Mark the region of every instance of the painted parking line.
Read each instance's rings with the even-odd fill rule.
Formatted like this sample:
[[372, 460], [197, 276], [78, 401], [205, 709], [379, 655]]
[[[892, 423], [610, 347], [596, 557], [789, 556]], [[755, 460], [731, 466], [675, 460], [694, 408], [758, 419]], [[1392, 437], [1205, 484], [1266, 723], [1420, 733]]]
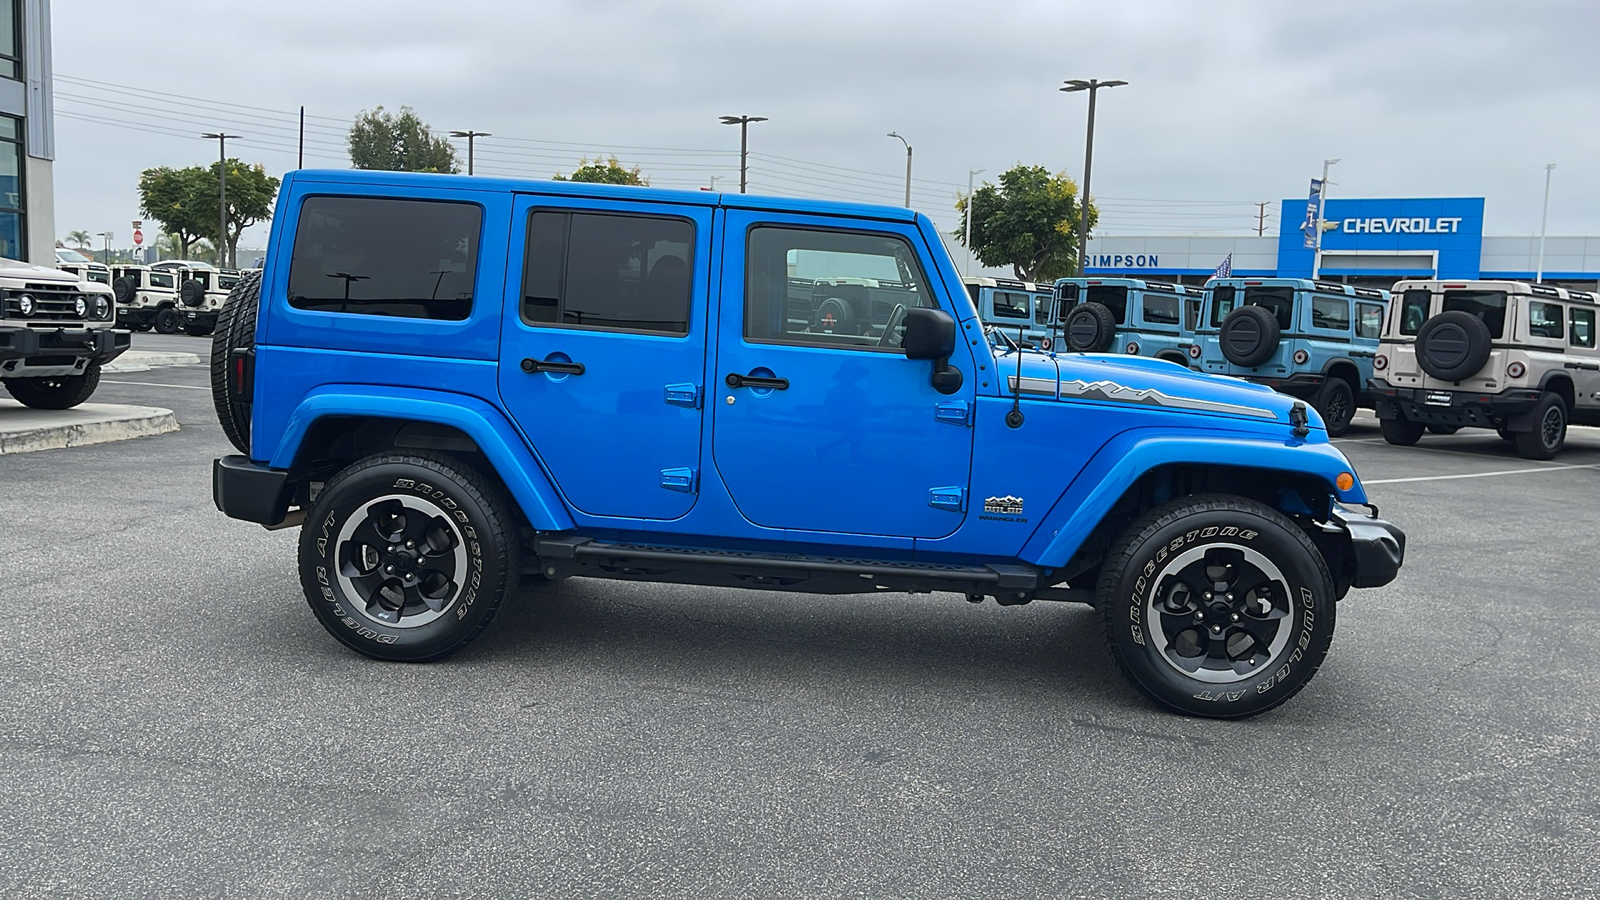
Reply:
[[1376, 485], [1490, 477], [1547, 472], [1562, 470], [1593, 469], [1600, 469], [1600, 464], [1585, 464], [1581, 465], [1555, 465], [1536, 468], [1531, 468], [1462, 474], [1410, 477], [1389, 479], [1363, 480], [1362, 485]]
[[100, 383], [109, 384], [144, 386], [205, 391], [211, 391], [210, 387], [157, 383], [103, 379]]

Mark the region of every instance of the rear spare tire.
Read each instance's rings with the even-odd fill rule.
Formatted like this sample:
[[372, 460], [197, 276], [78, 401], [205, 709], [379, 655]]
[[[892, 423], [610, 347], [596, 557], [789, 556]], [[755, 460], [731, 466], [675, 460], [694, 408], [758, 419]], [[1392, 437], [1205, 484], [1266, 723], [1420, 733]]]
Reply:
[[1490, 331], [1483, 321], [1467, 312], [1456, 310], [1441, 313], [1427, 320], [1418, 332], [1416, 343], [1416, 355], [1418, 363], [1427, 374], [1444, 381], [1457, 382], [1478, 373], [1489, 360], [1491, 339]]
[[1115, 336], [1116, 323], [1114, 314], [1109, 307], [1097, 302], [1086, 302], [1073, 307], [1066, 317], [1063, 324], [1068, 349], [1079, 352], [1104, 352], [1110, 349]]
[[1255, 367], [1264, 363], [1273, 356], [1281, 341], [1281, 330], [1277, 318], [1271, 311], [1259, 306], [1242, 306], [1229, 313], [1220, 328], [1219, 341], [1223, 355], [1233, 364], [1244, 367]]
[[249, 398], [237, 396], [240, 371], [234, 360], [234, 351], [247, 351], [253, 347], [260, 296], [260, 273], [252, 273], [240, 279], [219, 311], [214, 331], [210, 359], [211, 383], [214, 405], [220, 425], [231, 443], [242, 453], [249, 454], [251, 403]]
[[183, 304], [190, 307], [198, 307], [203, 304], [206, 292], [204, 284], [195, 279], [187, 279], [180, 285], [180, 297]]

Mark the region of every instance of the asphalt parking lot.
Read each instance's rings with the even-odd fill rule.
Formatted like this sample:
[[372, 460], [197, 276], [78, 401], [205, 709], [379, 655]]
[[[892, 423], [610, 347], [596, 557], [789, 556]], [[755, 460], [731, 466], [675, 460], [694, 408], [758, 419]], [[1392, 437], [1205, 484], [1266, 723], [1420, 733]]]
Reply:
[[[1600, 429], [1572, 428], [1567, 451], [1553, 463], [1528, 462], [1490, 431], [1426, 437], [1417, 448], [1388, 447], [1366, 417], [1341, 442], [1384, 514], [1409, 532], [1409, 558], [1398, 582], [1342, 602], [1333, 650], [1317, 678], [1284, 708], [1242, 723], [1185, 719], [1152, 709], [1113, 669], [1092, 610], [1064, 604], [969, 605], [953, 595], [804, 596], [579, 580], [526, 591], [471, 648], [441, 664], [376, 664], [341, 648], [306, 611], [294, 567], [295, 531], [272, 532], [221, 517], [210, 504], [210, 460], [230, 450], [211, 412], [204, 366], [107, 376], [95, 400], [174, 409], [179, 433], [0, 459], [0, 895], [60, 896], [1559, 897], [1593, 896], [1600, 845], [1600, 587]], [[136, 334], [135, 347], [206, 352], [207, 340]]]

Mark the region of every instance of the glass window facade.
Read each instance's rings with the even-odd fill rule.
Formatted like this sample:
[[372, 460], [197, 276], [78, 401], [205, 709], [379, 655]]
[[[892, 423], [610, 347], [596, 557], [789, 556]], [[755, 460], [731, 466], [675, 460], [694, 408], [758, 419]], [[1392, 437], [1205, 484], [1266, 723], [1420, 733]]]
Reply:
[[24, 148], [22, 142], [22, 122], [16, 118], [0, 115], [0, 256], [18, 260], [27, 259], [24, 181]]

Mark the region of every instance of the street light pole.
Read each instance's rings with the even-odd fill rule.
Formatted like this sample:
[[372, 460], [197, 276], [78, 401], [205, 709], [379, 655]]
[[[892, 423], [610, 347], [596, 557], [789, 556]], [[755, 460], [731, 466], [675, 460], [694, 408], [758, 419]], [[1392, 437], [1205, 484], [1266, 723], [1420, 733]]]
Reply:
[[240, 139], [241, 136], [219, 132], [202, 134], [202, 139], [217, 139], [219, 143], [219, 239], [217, 250], [218, 268], [224, 268], [230, 264], [226, 257], [227, 243], [226, 178], [226, 157], [225, 148], [226, 140], [230, 138]]
[[474, 141], [476, 137], [483, 136], [492, 136], [490, 132], [479, 132], [472, 130], [455, 130], [450, 132], [451, 136], [460, 138], [465, 137], [468, 142], [468, 175], [474, 175]]
[[1541, 283], [1542, 281], [1548, 213], [1551, 180], [1551, 176], [1556, 166], [1553, 162], [1545, 165], [1546, 179], [1538, 256], [1538, 261], [1535, 278], [1535, 283]]
[[900, 139], [906, 148], [906, 169], [905, 184], [904, 205], [907, 209], [911, 207], [911, 185], [912, 163], [912, 148], [908, 141], [896, 132], [890, 132], [887, 136]]
[[108, 231], [96, 234], [104, 239], [104, 248], [103, 252], [105, 265], [109, 266], [111, 261], [110, 256], [109, 240], [113, 237], [113, 233]]
[[1081, 195], [1078, 252], [1078, 274], [1082, 274], [1085, 267], [1088, 226], [1088, 212], [1096, 98], [1099, 89], [1127, 85], [1126, 81], [1116, 80], [1100, 81], [1096, 79], [1084, 80], [1076, 79], [1066, 81], [1060, 91], [1070, 93], [1087, 90], [1089, 94], [1084, 175]]
[[1316, 221], [1314, 243], [1314, 255], [1312, 275], [1313, 280], [1319, 278], [1322, 258], [1322, 245], [1324, 229], [1326, 202], [1329, 184], [1329, 168], [1342, 160], [1338, 158], [1324, 160]]
[[766, 117], [744, 115], [736, 116], [729, 116], [725, 115], [720, 117], [721, 123], [727, 125], [739, 124], [741, 131], [740, 169], [740, 194], [746, 193], [747, 185], [747, 128], [749, 123], [767, 121]]
[[973, 187], [973, 182], [976, 175], [981, 174], [984, 170], [969, 170], [969, 175], [965, 214], [965, 235], [964, 242], [967, 252], [966, 268], [963, 273], [964, 277], [970, 274], [970, 266], [973, 259], [973, 253], [971, 245], [971, 232], [972, 208], [974, 200]]

